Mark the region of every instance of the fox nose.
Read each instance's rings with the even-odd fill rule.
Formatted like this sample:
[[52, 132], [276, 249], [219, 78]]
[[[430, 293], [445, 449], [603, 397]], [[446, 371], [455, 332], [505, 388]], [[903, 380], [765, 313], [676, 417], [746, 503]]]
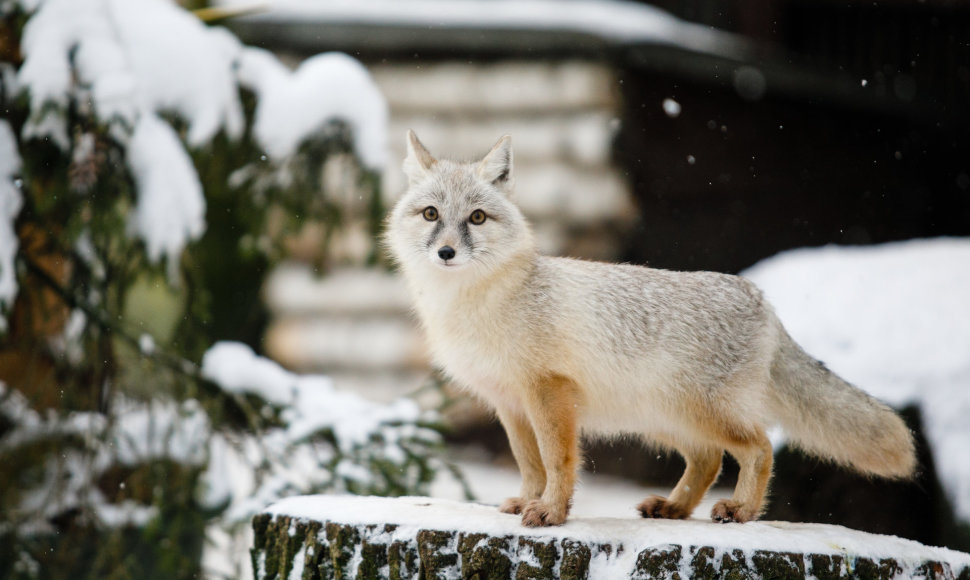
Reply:
[[456, 252], [452, 247], [448, 246], [442, 246], [438, 251], [438, 255], [441, 259], [446, 261], [451, 259], [455, 257]]

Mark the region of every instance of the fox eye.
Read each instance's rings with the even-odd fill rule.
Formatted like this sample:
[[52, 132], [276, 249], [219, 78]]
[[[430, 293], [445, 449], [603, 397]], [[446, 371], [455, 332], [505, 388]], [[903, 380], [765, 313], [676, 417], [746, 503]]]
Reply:
[[429, 206], [423, 210], [422, 214], [424, 218], [428, 221], [436, 221], [439, 216], [438, 210], [434, 206]]
[[469, 220], [473, 225], [480, 225], [485, 222], [487, 217], [484, 211], [480, 210], [474, 210], [471, 214]]

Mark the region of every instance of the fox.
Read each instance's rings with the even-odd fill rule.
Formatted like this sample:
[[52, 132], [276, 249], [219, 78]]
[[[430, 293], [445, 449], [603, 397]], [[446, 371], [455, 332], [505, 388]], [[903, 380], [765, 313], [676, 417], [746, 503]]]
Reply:
[[687, 467], [668, 497], [649, 496], [636, 507], [643, 518], [688, 519], [720, 474], [725, 451], [736, 459], [740, 469], [732, 497], [715, 502], [710, 517], [715, 523], [750, 522], [764, 513], [774, 454], [767, 430], [778, 425], [803, 452], [868, 475], [894, 479], [912, 478], [916, 465], [913, 436], [902, 419], [886, 405], [836, 375], [794, 342], [758, 288], [744, 277], [714, 272], [686, 272], [541, 255], [530, 225], [514, 201], [512, 138], [504, 135], [482, 159], [472, 162], [435, 158], [410, 130], [403, 167], [408, 187], [386, 218], [384, 244], [404, 279], [434, 364], [453, 382], [491, 407], [505, 431], [522, 479], [519, 496], [507, 498], [497, 509], [520, 517], [527, 528], [565, 524], [581, 464], [581, 437], [636, 437], [648, 444], [680, 453]]

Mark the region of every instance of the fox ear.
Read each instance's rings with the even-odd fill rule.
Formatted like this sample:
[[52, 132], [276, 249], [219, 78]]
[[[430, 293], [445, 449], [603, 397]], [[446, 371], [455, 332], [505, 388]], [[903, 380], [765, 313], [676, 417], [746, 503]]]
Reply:
[[477, 170], [479, 176], [504, 191], [510, 191], [512, 183], [512, 158], [511, 139], [510, 135], [504, 135], [480, 163]]
[[428, 151], [420, 141], [413, 131], [409, 130], [407, 134], [407, 155], [403, 164], [403, 169], [410, 182], [414, 182], [427, 173], [437, 161]]

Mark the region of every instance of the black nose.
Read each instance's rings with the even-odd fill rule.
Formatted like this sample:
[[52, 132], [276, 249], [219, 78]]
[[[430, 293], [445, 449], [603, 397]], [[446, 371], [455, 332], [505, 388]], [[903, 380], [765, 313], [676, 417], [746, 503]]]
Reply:
[[442, 246], [438, 251], [438, 255], [441, 259], [446, 261], [451, 259], [455, 257], [456, 252], [452, 247], [448, 246]]

